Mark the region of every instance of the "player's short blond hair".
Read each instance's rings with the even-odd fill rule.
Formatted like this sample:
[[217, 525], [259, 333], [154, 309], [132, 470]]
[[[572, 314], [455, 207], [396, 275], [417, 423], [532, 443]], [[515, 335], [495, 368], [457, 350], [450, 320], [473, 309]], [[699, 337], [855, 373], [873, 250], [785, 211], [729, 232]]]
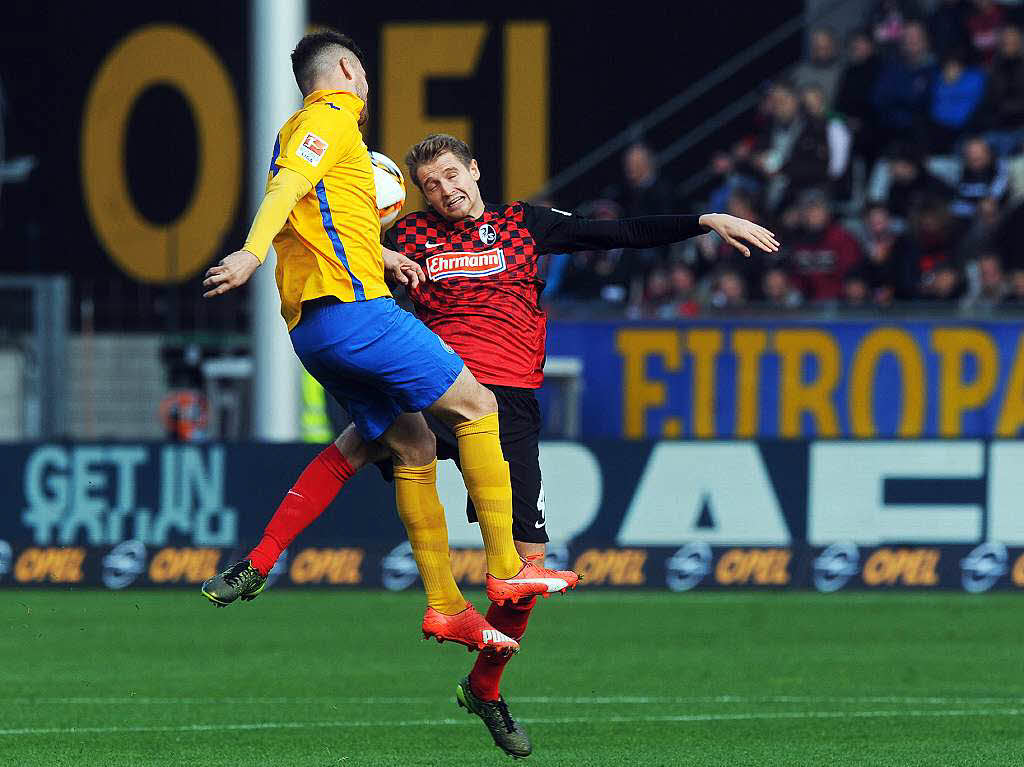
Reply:
[[449, 134], [432, 134], [413, 146], [406, 155], [405, 160], [410, 177], [417, 187], [420, 187], [417, 171], [420, 166], [432, 162], [446, 152], [451, 152], [468, 168], [473, 158], [471, 150], [465, 142]]

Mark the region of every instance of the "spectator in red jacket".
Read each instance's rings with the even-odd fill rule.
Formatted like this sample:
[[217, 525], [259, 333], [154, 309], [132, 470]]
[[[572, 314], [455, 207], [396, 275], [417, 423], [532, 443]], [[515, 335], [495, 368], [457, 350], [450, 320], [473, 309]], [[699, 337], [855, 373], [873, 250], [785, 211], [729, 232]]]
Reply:
[[987, 64], [994, 56], [999, 43], [1000, 33], [1006, 22], [1004, 9], [992, 0], [974, 0], [975, 10], [967, 17], [967, 25], [972, 42], [982, 61]]
[[811, 302], [837, 300], [842, 294], [844, 277], [862, 261], [863, 255], [860, 247], [853, 235], [832, 219], [827, 197], [821, 190], [811, 189], [801, 194], [799, 201], [803, 229], [801, 237], [791, 252], [794, 275], [803, 295]]

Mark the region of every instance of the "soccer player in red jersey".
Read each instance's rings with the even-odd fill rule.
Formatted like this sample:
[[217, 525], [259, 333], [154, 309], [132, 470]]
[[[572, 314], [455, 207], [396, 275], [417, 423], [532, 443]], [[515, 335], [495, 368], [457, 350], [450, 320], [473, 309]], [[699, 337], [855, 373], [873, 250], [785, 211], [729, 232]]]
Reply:
[[[665, 245], [713, 230], [748, 257], [748, 243], [766, 252], [777, 252], [778, 243], [770, 231], [751, 222], [724, 214], [652, 216], [618, 220], [587, 220], [564, 212], [521, 202], [493, 205], [483, 203], [478, 184], [480, 170], [467, 145], [456, 137], [433, 134], [412, 148], [406, 158], [410, 178], [422, 191], [431, 209], [403, 216], [385, 235], [387, 272], [406, 284], [418, 316], [461, 356], [478, 380], [493, 392], [498, 404], [501, 446], [510, 468], [513, 497], [513, 538], [521, 556], [542, 564], [547, 541], [539, 460], [540, 411], [533, 392], [542, 385], [547, 317], [539, 304], [543, 282], [537, 268], [540, 255], [586, 249], [643, 248]], [[512, 756], [526, 756], [532, 749], [527, 733], [511, 716], [498, 687], [508, 657], [481, 653], [469, 675], [457, 685], [458, 703], [483, 718], [497, 745]], [[496, 629], [517, 640], [523, 636], [536, 598], [515, 602], [492, 602], [486, 618]], [[428, 415], [427, 420], [437, 439], [438, 457], [460, 461], [453, 430]], [[358, 439], [351, 426], [339, 440]], [[372, 448], [361, 454], [369, 461], [379, 458]], [[470, 499], [467, 510], [471, 521], [477, 516]], [[388, 464], [377, 464], [387, 477]]]
[[[713, 230], [747, 257], [751, 254], [746, 242], [766, 252], [777, 252], [779, 245], [771, 231], [749, 221], [724, 214], [651, 216], [617, 220], [586, 220], [558, 210], [517, 202], [489, 206], [482, 200], [478, 184], [481, 172], [466, 143], [450, 135], [431, 135], [410, 150], [406, 158], [409, 175], [428, 201], [431, 209], [402, 217], [386, 234], [385, 245], [414, 263], [391, 262], [392, 268], [406, 271], [409, 291], [418, 317], [459, 353], [478, 380], [494, 392], [498, 405], [502, 449], [511, 470], [513, 497], [513, 534], [518, 551], [525, 557], [543, 563], [547, 537], [539, 456], [540, 413], [534, 391], [542, 385], [547, 318], [539, 302], [543, 284], [538, 272], [538, 259], [543, 254], [614, 248], [646, 248], [666, 245]], [[471, 673], [456, 686], [458, 703], [482, 718], [500, 748], [518, 757], [532, 750], [524, 729], [511, 717], [498, 688], [508, 657], [479, 655]], [[512, 638], [522, 639], [536, 598], [514, 604], [492, 604], [486, 616], [490, 623]], [[459, 460], [452, 430], [428, 416], [428, 422], [437, 437], [438, 457]], [[467, 511], [472, 522], [476, 516], [470, 499]]]

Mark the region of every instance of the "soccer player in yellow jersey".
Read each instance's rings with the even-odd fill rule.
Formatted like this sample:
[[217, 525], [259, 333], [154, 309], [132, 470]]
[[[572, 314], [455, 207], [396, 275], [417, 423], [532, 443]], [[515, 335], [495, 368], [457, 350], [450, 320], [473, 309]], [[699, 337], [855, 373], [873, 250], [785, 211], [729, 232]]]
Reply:
[[[515, 653], [519, 644], [492, 627], [462, 596], [451, 574], [444, 512], [437, 495], [435, 439], [419, 411], [427, 410], [455, 430], [464, 479], [476, 509], [486, 552], [488, 596], [495, 602], [514, 601], [576, 586], [576, 573], [544, 569], [519, 557], [512, 538], [512, 498], [508, 467], [500, 447], [496, 397], [477, 381], [456, 353], [416, 318], [396, 305], [386, 284], [372, 165], [358, 127], [365, 121], [368, 86], [361, 53], [350, 38], [330, 30], [304, 36], [292, 54], [293, 70], [304, 99], [302, 108], [287, 121], [279, 133], [271, 161], [267, 189], [244, 246], [207, 271], [205, 296], [214, 297], [244, 284], [263, 262], [273, 237], [282, 310], [294, 348], [304, 366], [351, 414], [357, 434], [339, 438], [308, 466], [272, 518], [259, 545], [247, 557], [205, 583], [202, 594], [219, 606], [256, 597], [263, 590], [270, 567], [308, 520], [321, 512], [366, 458], [363, 452], [383, 444], [393, 457], [397, 509], [406, 529], [427, 595], [423, 634], [484, 650]], [[409, 279], [396, 265], [390, 274], [401, 283]]]

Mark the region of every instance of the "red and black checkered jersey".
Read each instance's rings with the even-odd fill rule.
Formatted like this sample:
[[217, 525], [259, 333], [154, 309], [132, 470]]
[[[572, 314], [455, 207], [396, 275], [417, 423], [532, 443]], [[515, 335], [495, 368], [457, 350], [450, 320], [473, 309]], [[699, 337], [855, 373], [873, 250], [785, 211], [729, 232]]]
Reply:
[[518, 202], [505, 205], [488, 205], [480, 218], [450, 222], [432, 211], [417, 212], [403, 217], [388, 231], [385, 242], [389, 247], [419, 262], [429, 279], [409, 292], [419, 318], [454, 348], [481, 383], [534, 389], [541, 385], [546, 333], [546, 316], [538, 301], [545, 282], [538, 275], [539, 246], [527, 224], [526, 204]]
[[420, 263], [428, 279], [409, 292], [419, 318], [455, 350], [481, 383], [522, 388], [537, 388], [542, 384], [547, 318], [539, 303], [544, 284], [538, 273], [538, 256], [590, 248], [647, 247], [671, 243], [707, 231], [697, 224], [698, 216], [656, 216], [610, 221], [591, 220], [517, 201], [505, 204], [487, 205], [480, 218], [449, 221], [431, 210], [412, 213], [397, 221], [384, 237], [386, 246]]

